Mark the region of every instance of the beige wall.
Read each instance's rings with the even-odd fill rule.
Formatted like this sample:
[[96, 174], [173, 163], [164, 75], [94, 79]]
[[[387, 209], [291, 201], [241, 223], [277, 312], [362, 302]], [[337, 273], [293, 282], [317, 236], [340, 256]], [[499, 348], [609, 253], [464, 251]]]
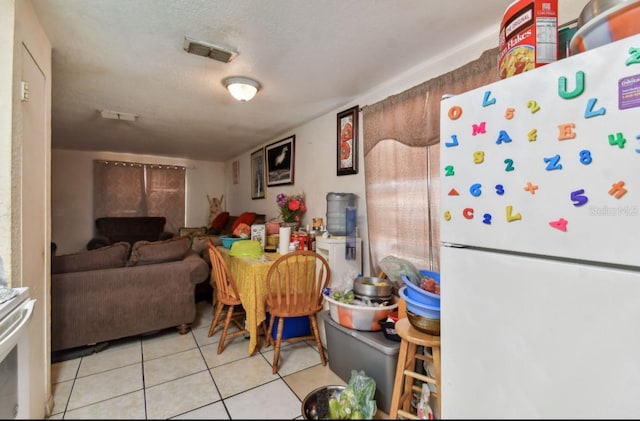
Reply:
[[[19, 381], [29, 381], [29, 413], [32, 418], [43, 418], [51, 404], [49, 341], [49, 290], [49, 259], [48, 246], [50, 233], [49, 187], [51, 91], [51, 45], [35, 14], [30, 1], [0, 0], [0, 45], [13, 47], [2, 49], [0, 60], [0, 143], [0, 249], [0, 256], [8, 283], [11, 287], [28, 286], [30, 297], [37, 300], [28, 331], [29, 372], [27, 377], [20, 376]], [[27, 81], [34, 84], [34, 96], [27, 102], [22, 102], [20, 95], [21, 82], [25, 74], [35, 78]], [[36, 192], [36, 200], [27, 200], [22, 197], [24, 192]], [[36, 163], [38, 171], [29, 171], [28, 163]]]
[[[0, 283], [9, 282], [12, 270], [11, 263], [12, 258], [11, 235], [11, 219], [12, 197], [11, 189], [12, 175], [12, 121], [13, 105], [12, 101], [13, 73], [13, 50], [9, 48], [0, 48], [0, 175]], [[0, 45], [4, 46], [13, 45], [15, 19], [14, 18], [14, 3], [10, 0], [0, 0]]]
[[185, 226], [203, 226], [207, 224], [209, 204], [206, 195], [218, 197], [224, 193], [225, 163], [211, 162], [147, 155], [139, 155], [105, 152], [95, 152], [54, 149], [52, 153], [51, 185], [52, 191], [51, 215], [52, 219], [52, 241], [58, 245], [58, 254], [74, 253], [86, 249], [86, 244], [92, 237], [94, 228], [92, 187], [93, 159], [118, 160], [133, 162], [177, 165], [186, 167], [186, 205]]

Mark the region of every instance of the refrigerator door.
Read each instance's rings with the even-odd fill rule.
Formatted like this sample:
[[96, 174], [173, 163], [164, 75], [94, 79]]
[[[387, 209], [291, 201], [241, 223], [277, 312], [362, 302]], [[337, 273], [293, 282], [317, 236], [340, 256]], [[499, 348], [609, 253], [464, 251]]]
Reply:
[[442, 362], [442, 411], [445, 418], [507, 418], [511, 419], [534, 418], [637, 418], [640, 413], [640, 326], [640, 276], [639, 272], [528, 257], [491, 253], [465, 248], [442, 247], [441, 277], [447, 280], [442, 286], [441, 332]]
[[638, 174], [640, 161], [640, 34], [546, 65], [540, 68], [443, 100], [441, 104], [441, 238], [442, 242], [637, 266], [640, 243], [640, 181]]

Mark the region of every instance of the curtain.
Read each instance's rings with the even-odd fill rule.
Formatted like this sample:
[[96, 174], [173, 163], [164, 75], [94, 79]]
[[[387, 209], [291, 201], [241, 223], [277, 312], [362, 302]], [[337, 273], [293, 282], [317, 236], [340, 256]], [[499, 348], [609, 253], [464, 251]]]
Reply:
[[497, 81], [497, 67], [498, 47], [483, 53], [480, 58], [452, 71], [437, 77], [377, 103], [363, 107], [363, 126], [367, 215], [370, 249], [371, 273], [380, 273], [379, 261], [388, 256], [395, 256], [409, 260], [420, 269], [439, 271], [439, 136], [440, 102], [443, 95], [461, 93]]
[[144, 169], [141, 164], [100, 161], [94, 160], [94, 188], [93, 192], [94, 212], [94, 219], [107, 216], [122, 217], [141, 216], [146, 215], [146, 204], [144, 200]]
[[154, 165], [94, 160], [94, 218], [109, 216], [121, 217], [126, 216], [162, 216], [166, 218], [165, 230], [171, 232], [178, 232], [179, 227], [184, 226], [185, 216], [185, 167]]
[[147, 180], [146, 181], [146, 192], [145, 196], [149, 216], [162, 216], [166, 217], [165, 231], [177, 233], [179, 228], [184, 226], [185, 218], [185, 169], [182, 167], [150, 165], [146, 167]]

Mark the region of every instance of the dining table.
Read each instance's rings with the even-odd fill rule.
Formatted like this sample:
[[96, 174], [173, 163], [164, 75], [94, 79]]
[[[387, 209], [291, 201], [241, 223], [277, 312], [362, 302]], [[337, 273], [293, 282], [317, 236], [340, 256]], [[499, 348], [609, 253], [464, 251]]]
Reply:
[[271, 266], [281, 255], [276, 252], [266, 252], [256, 256], [232, 256], [229, 249], [218, 245], [218, 249], [221, 253], [236, 283], [242, 304], [246, 313], [246, 328], [249, 332], [249, 340], [248, 351], [250, 355], [254, 354], [258, 349], [258, 340], [259, 336], [258, 327], [262, 322], [266, 321], [266, 310], [265, 306], [266, 286], [266, 278], [268, 271]]

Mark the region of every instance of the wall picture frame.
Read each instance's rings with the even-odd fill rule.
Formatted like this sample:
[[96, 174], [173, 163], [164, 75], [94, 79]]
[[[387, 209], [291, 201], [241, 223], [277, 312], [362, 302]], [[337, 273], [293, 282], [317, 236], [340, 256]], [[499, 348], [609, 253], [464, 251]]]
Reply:
[[295, 134], [265, 146], [265, 156], [267, 168], [267, 186], [272, 186], [294, 184], [295, 158]]
[[251, 199], [265, 199], [265, 159], [264, 148], [261, 148], [251, 153]]
[[356, 174], [358, 173], [358, 133], [359, 129], [358, 120], [359, 104], [337, 114], [337, 176]]

